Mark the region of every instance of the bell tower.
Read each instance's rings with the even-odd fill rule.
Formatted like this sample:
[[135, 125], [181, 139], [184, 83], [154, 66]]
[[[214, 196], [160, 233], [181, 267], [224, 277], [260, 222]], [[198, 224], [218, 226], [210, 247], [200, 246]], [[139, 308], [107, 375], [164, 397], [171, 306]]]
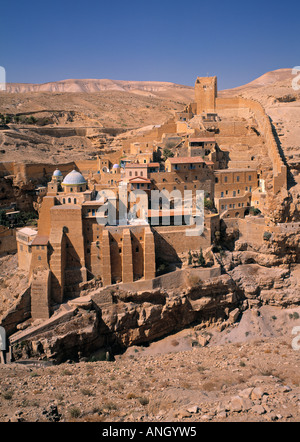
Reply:
[[197, 108], [197, 115], [208, 112], [215, 112], [216, 108], [217, 86], [217, 76], [211, 77], [198, 77], [195, 84], [195, 100]]

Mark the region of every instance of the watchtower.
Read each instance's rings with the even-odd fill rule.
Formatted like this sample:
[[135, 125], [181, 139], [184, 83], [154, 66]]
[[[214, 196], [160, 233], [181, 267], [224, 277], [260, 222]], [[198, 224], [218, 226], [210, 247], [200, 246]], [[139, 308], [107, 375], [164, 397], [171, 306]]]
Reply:
[[217, 89], [217, 76], [211, 77], [198, 77], [195, 84], [195, 98], [197, 109], [197, 115], [201, 114], [204, 112], [206, 113], [215, 112], [216, 105]]

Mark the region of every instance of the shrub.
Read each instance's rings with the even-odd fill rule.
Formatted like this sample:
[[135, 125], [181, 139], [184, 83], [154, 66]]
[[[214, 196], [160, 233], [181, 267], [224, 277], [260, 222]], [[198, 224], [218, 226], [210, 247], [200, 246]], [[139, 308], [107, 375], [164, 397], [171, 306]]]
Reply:
[[13, 391], [9, 390], [3, 393], [2, 394], [3, 398], [7, 400], [8, 400], [12, 399], [13, 395]]
[[81, 388], [81, 393], [84, 395], [88, 396], [92, 396], [93, 394], [93, 392], [91, 390], [83, 388], [82, 390]]
[[212, 209], [214, 208], [214, 204], [212, 200], [205, 198], [204, 199], [204, 207], [208, 209]]
[[149, 404], [149, 399], [145, 397], [140, 397], [139, 400], [140, 404], [144, 406]]
[[66, 369], [62, 370], [61, 374], [63, 375], [67, 375], [68, 376], [73, 374], [72, 371], [68, 370], [69, 369]]
[[74, 418], [78, 418], [81, 414], [81, 412], [79, 408], [77, 407], [72, 407], [69, 411], [71, 417]]
[[272, 236], [270, 232], [266, 231], [265, 231], [263, 235], [263, 239], [267, 241], [269, 241], [269, 240], [271, 237]]
[[128, 393], [126, 397], [128, 399], [135, 399], [137, 397], [135, 393]]
[[201, 282], [201, 278], [200, 280], [199, 276], [195, 275], [189, 275], [188, 282], [191, 288], [195, 288], [199, 286]]

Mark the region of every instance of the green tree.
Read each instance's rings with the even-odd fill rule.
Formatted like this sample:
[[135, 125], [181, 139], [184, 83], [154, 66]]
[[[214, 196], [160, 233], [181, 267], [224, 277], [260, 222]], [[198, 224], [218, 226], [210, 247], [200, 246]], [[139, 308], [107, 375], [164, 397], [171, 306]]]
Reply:
[[163, 154], [163, 159], [165, 160], [170, 157], [174, 157], [174, 154], [170, 149], [166, 147], [165, 149], [164, 147]]
[[200, 252], [198, 256], [198, 265], [200, 266], [204, 266], [205, 264], [205, 260], [203, 254], [202, 248], [201, 247]]
[[188, 253], [188, 265], [192, 265], [192, 255], [190, 250]]
[[204, 198], [204, 204], [205, 208], [210, 209], [210, 210], [213, 209], [214, 205], [213, 201], [209, 200], [211, 199]]
[[2, 209], [1, 211], [0, 209], [0, 225], [7, 227], [9, 226], [9, 221], [6, 215], [6, 211]]

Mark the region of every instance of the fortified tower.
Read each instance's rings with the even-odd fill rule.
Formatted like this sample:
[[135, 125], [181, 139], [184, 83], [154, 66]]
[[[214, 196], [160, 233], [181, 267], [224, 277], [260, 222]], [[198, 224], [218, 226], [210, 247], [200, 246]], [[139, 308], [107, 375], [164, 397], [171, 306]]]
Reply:
[[195, 100], [197, 108], [197, 115], [204, 113], [202, 112], [209, 113], [213, 113], [215, 112], [217, 92], [217, 76], [211, 77], [198, 77], [195, 84]]

